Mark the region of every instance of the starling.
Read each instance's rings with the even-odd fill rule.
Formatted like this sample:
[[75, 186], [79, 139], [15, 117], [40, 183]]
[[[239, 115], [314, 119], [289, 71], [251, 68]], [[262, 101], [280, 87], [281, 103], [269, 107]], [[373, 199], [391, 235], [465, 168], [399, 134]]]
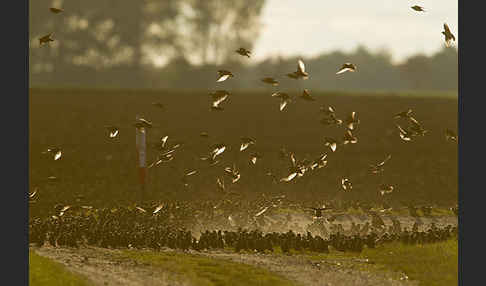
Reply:
[[59, 14], [60, 13], [65, 11], [61, 8], [50, 7], [52, 8], [48, 9], [53, 13], [55, 14]]
[[416, 5], [412, 6], [411, 9], [412, 9], [419, 12], [425, 12], [424, 8], [420, 6]]
[[110, 139], [113, 139], [117, 137], [119, 133], [119, 128], [115, 126], [105, 126], [105, 128], [108, 132], [108, 135]]
[[212, 104], [211, 108], [214, 109], [219, 110], [217, 109], [222, 109], [222, 107], [218, 106], [227, 99], [229, 95], [230, 95], [228, 91], [224, 90], [218, 90], [209, 94], [212, 96]]
[[283, 110], [287, 105], [287, 104], [291, 102], [291, 98], [290, 97], [287, 93], [281, 92], [277, 92], [270, 95], [273, 97], [277, 97], [281, 99], [280, 106], [280, 111], [284, 111]]
[[341, 185], [344, 191], [348, 191], [352, 189], [352, 184], [350, 180], [346, 178], [342, 178], [344, 179], [341, 179]]
[[309, 75], [305, 70], [305, 66], [304, 62], [300, 59], [298, 60], [297, 71], [287, 74], [287, 76], [294, 79], [298, 79], [302, 78], [303, 79], [307, 79]]
[[226, 80], [234, 76], [230, 71], [224, 70], [218, 70], [218, 77], [217, 82], [221, 82]]
[[39, 38], [39, 45], [41, 45], [45, 43], [46, 44], [50, 43], [48, 42], [52, 42], [55, 41], [51, 38], [53, 34], [54, 33], [50, 33], [46, 35]]
[[309, 89], [304, 89], [302, 95], [301, 94], [300, 98], [307, 101], [315, 101], [315, 98], [311, 96], [308, 90]]
[[354, 64], [350, 63], [344, 63], [341, 68], [336, 74], [341, 74], [345, 72], [355, 72], [357, 68]]
[[248, 137], [242, 137], [241, 140], [242, 142], [240, 146], [240, 151], [243, 151], [249, 147], [249, 145], [252, 145], [256, 143], [257, 142], [253, 139]]
[[243, 56], [247, 56], [249, 59], [250, 57], [251, 52], [250, 51], [245, 49], [246, 48], [239, 48], [239, 49], [235, 51], [237, 53]]
[[455, 41], [455, 37], [451, 32], [447, 24], [445, 22], [444, 25], [444, 31], [442, 31], [442, 35], [443, 34], [445, 38], [446, 46], [448, 47], [450, 46], [452, 41]]
[[347, 130], [344, 136], [343, 140], [343, 144], [345, 144], [345, 145], [349, 143], [354, 144], [358, 142], [358, 138], [353, 135], [350, 130]]
[[265, 83], [270, 84], [273, 86], [278, 86], [278, 84], [279, 84], [277, 80], [271, 77], [266, 77], [260, 80]]
[[325, 143], [325, 146], [327, 146], [333, 151], [331, 152], [335, 152], [337, 147], [337, 141], [334, 139], [329, 137], [325, 137], [324, 139]]
[[446, 140], [454, 141], [457, 142], [458, 140], [457, 136], [452, 130], [448, 129], [447, 130], [446, 128], [445, 133]]
[[356, 112], [353, 111], [347, 118], [346, 120], [347, 128], [350, 130], [354, 130], [356, 127], [360, 122], [360, 120], [356, 118]]

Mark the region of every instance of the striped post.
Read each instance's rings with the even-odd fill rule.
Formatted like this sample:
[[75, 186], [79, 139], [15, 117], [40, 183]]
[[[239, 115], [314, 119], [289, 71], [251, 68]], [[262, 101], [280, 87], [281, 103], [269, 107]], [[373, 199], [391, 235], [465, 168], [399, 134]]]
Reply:
[[[136, 128], [136, 138], [137, 160], [138, 161], [137, 165], [139, 173], [139, 182], [141, 187], [141, 191], [145, 193], [146, 177], [146, 132], [145, 128]], [[137, 123], [140, 117], [138, 114], [136, 118]]]

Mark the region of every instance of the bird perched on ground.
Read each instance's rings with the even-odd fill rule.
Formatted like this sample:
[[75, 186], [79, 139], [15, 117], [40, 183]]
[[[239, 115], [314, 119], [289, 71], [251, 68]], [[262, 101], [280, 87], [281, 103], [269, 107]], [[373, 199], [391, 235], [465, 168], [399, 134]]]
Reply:
[[57, 14], [65, 11], [61, 8], [58, 8], [52, 7], [48, 9], [52, 12], [52, 13]]
[[352, 134], [350, 130], [347, 130], [344, 136], [343, 140], [343, 144], [345, 145], [350, 143], [353, 144], [357, 143], [358, 141], [357, 137], [356, 137]]
[[347, 128], [350, 130], [354, 130], [356, 127], [360, 122], [356, 115], [356, 112], [353, 111], [346, 119]]
[[109, 138], [112, 139], [117, 137], [119, 133], [119, 128], [115, 126], [109, 125], [107, 126], [105, 126], [106, 131], [107, 130]]
[[230, 71], [224, 70], [218, 70], [218, 77], [217, 82], [221, 82], [226, 80], [234, 76]]
[[266, 77], [260, 80], [265, 83], [270, 84], [273, 86], [278, 86], [278, 84], [279, 84], [277, 80], [271, 77]]
[[39, 38], [39, 45], [46, 44], [50, 43], [48, 42], [52, 42], [55, 40], [51, 38], [53, 34], [54, 33], [50, 33], [46, 35]]
[[382, 184], [381, 183], [379, 190], [379, 191], [382, 197], [383, 196], [386, 194], [389, 194], [393, 192], [394, 188], [392, 185]]
[[219, 105], [227, 99], [230, 94], [228, 91], [224, 90], [218, 90], [209, 94], [212, 96], [212, 102], [211, 109], [214, 110], [223, 110], [223, 108]]
[[412, 6], [411, 9], [412, 9], [419, 12], [425, 12], [424, 8], [420, 6], [416, 5]]
[[446, 128], [445, 133], [446, 140], [449, 140], [457, 142], [458, 139], [456, 134], [451, 130]]
[[350, 180], [346, 178], [342, 178], [341, 180], [341, 184], [342, 188], [344, 191], [348, 191], [352, 189], [352, 184]]
[[245, 150], [251, 145], [255, 144], [256, 142], [255, 140], [249, 137], [242, 137], [241, 140], [242, 142], [240, 146], [240, 151], [244, 151]]
[[375, 165], [370, 164], [370, 173], [376, 174], [380, 173], [384, 171], [384, 166], [387, 161], [391, 159], [391, 155], [388, 155], [383, 161]]
[[291, 102], [291, 98], [290, 97], [287, 93], [281, 92], [277, 92], [270, 95], [273, 97], [277, 97], [281, 99], [280, 106], [280, 111], [284, 111], [283, 110], [287, 105], [287, 104]]
[[334, 139], [329, 137], [325, 137], [324, 139], [325, 143], [324, 144], [329, 147], [332, 151], [332, 152], [336, 152], [335, 151], [337, 147], [337, 141]]
[[249, 59], [250, 57], [251, 52], [250, 51], [245, 49], [246, 48], [239, 48], [239, 49], [235, 51], [237, 53], [243, 56], [247, 56]]
[[444, 31], [442, 31], [442, 35], [443, 34], [445, 38], [446, 46], [448, 47], [450, 46], [452, 41], [455, 41], [455, 37], [451, 32], [447, 24], [445, 22], [443, 26], [444, 27]]
[[412, 116], [412, 111], [413, 113], [412, 109], [409, 109], [405, 111], [399, 113], [394, 116], [395, 119], [404, 118], [408, 119], [409, 118]]
[[305, 65], [303, 61], [299, 59], [298, 61], [297, 70], [295, 72], [287, 74], [288, 77], [295, 79], [306, 79], [310, 76], [309, 75], [305, 70]]
[[309, 89], [304, 89], [302, 94], [299, 97], [304, 100], [309, 101], [315, 101], [315, 98], [311, 96], [308, 90]]
[[335, 74], [341, 74], [345, 72], [355, 72], [357, 68], [356, 65], [355, 65], [351, 63], [345, 63], [341, 66], [340, 70]]

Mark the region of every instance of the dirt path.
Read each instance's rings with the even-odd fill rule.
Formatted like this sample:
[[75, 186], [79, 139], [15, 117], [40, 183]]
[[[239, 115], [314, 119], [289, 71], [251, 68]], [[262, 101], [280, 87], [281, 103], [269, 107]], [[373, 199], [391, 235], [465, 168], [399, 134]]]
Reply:
[[419, 285], [415, 281], [399, 280], [396, 273], [386, 272], [369, 272], [356, 269], [361, 262], [348, 260], [344, 261], [334, 261], [328, 260], [318, 263], [314, 263], [307, 258], [299, 255], [288, 256], [284, 256], [253, 254], [242, 254], [215, 252], [203, 254], [212, 257], [222, 259], [228, 259], [236, 262], [249, 264], [265, 268], [273, 272], [281, 275], [291, 280], [296, 281], [301, 285], [312, 286], [371, 286], [384, 285], [388, 286], [411, 285]]
[[[275, 255], [245, 254], [227, 253], [213, 251], [209, 253], [191, 252], [217, 259], [225, 259], [264, 268], [297, 282], [298, 285], [340, 286], [393, 285], [418, 285], [413, 282], [404, 280], [400, 281], [398, 275], [388, 272], [368, 272], [357, 269], [362, 262], [350, 261], [322, 261], [318, 264], [312, 263], [309, 259], [299, 255], [287, 256]], [[41, 247], [43, 248], [33, 248], [36, 253], [59, 262], [72, 271], [86, 277], [95, 285], [156, 285], [185, 286], [191, 284], [180, 277], [166, 272], [162, 269], [146, 264], [141, 264], [127, 258], [120, 258], [117, 254], [121, 251], [92, 247], [85, 247], [77, 249], [65, 248]]]
[[40, 255], [61, 263], [70, 270], [87, 278], [95, 285], [113, 285], [148, 286], [152, 285], [169, 286], [185, 286], [190, 284], [178, 278], [177, 281], [174, 276], [169, 273], [165, 273], [162, 269], [153, 267], [148, 264], [140, 264], [132, 260], [116, 257], [115, 255], [118, 250], [113, 250], [100, 248], [86, 247], [77, 249], [67, 248], [42, 247], [40, 248], [33, 248], [36, 253]]

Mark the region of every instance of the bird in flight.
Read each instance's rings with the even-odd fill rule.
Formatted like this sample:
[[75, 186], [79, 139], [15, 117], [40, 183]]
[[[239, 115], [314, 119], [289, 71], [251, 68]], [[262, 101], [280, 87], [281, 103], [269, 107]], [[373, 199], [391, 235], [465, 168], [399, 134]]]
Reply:
[[299, 97], [304, 100], [309, 101], [315, 101], [315, 98], [311, 96], [308, 90], [309, 89], [304, 89], [302, 94]]
[[457, 142], [458, 139], [456, 134], [451, 130], [450, 129], [446, 129], [445, 132], [446, 140], [449, 140]]
[[109, 125], [110, 126], [105, 126], [105, 128], [108, 132], [108, 135], [110, 139], [116, 138], [117, 137], [119, 133], [119, 129], [118, 127]]
[[250, 161], [254, 166], [256, 163], [258, 158], [259, 160], [261, 157], [261, 155], [259, 153], [255, 152], [251, 154], [250, 155]]
[[342, 188], [344, 191], [348, 191], [352, 189], [352, 184], [350, 180], [346, 178], [342, 178], [344, 179], [341, 179], [341, 184]]
[[413, 113], [412, 109], [409, 109], [405, 111], [399, 113], [394, 116], [395, 119], [404, 118], [408, 119], [409, 118], [412, 116], [412, 111]]
[[266, 77], [260, 80], [265, 83], [270, 84], [273, 86], [278, 86], [278, 84], [279, 84], [277, 80], [271, 77]]
[[239, 49], [235, 51], [237, 53], [243, 56], [248, 56], [246, 57], [250, 58], [251, 53], [250, 51], [245, 49], [246, 48], [239, 48]]
[[333, 151], [331, 152], [335, 152], [337, 147], [337, 141], [334, 139], [329, 137], [325, 137], [324, 139], [325, 143], [325, 146], [327, 146]]
[[240, 151], [244, 151], [245, 150], [251, 145], [255, 144], [256, 142], [255, 140], [249, 137], [242, 137], [241, 140], [242, 142], [240, 146]]
[[228, 91], [224, 90], [218, 90], [209, 94], [212, 96], [212, 102], [211, 109], [214, 110], [223, 110], [223, 108], [219, 105], [227, 99], [230, 94]]
[[295, 79], [308, 79], [309, 75], [305, 70], [305, 66], [304, 62], [300, 59], [298, 60], [297, 71], [287, 74], [288, 77]]
[[49, 44], [47, 43], [52, 42], [55, 40], [51, 38], [53, 34], [54, 33], [50, 33], [46, 35], [39, 38], [39, 45], [41, 46], [43, 44]]
[[55, 14], [58, 14], [65, 11], [61, 8], [58, 8], [52, 7], [48, 9], [50, 10], [50, 11]]
[[280, 111], [284, 111], [283, 110], [287, 105], [287, 104], [291, 102], [291, 98], [290, 97], [287, 93], [281, 92], [277, 92], [270, 95], [273, 97], [277, 97], [281, 99], [280, 106]]
[[153, 126], [152, 122], [149, 121], [143, 118], [138, 118], [137, 122], [133, 125], [137, 128], [152, 128]]
[[389, 194], [393, 192], [394, 188], [392, 185], [382, 184], [381, 183], [379, 190], [379, 191], [382, 197], [383, 196], [386, 194]]
[[239, 172], [236, 168], [236, 166], [237, 165], [233, 164], [233, 167], [227, 167], [224, 169], [226, 173], [226, 174], [230, 176], [232, 180], [232, 183], [236, 183], [240, 178], [241, 176]]
[[403, 129], [400, 125], [396, 124], [397, 128], [399, 129], [399, 133], [400, 137], [403, 141], [412, 141], [412, 139], [413, 133], [408, 130]]
[[61, 159], [62, 155], [62, 150], [58, 147], [51, 147], [46, 150], [47, 151], [41, 152], [44, 154], [48, 154], [52, 155], [54, 161]]
[[356, 65], [355, 65], [351, 63], [345, 63], [341, 66], [340, 70], [335, 74], [341, 74], [345, 72], [355, 72], [357, 68]]
[[416, 5], [412, 6], [411, 9], [412, 9], [419, 12], [425, 12], [425, 9], [423, 7]]
[[442, 31], [442, 35], [443, 34], [445, 38], [446, 46], [449, 47], [451, 46], [451, 42], [454, 41], [455, 41], [455, 37], [451, 32], [447, 24], [445, 22], [443, 26], [444, 27], [444, 31]]
[[343, 144], [345, 144], [345, 145], [349, 143], [354, 144], [358, 142], [358, 138], [353, 135], [350, 130], [347, 130], [344, 136], [343, 140]]
[[356, 127], [360, 122], [360, 120], [356, 118], [356, 112], [353, 111], [347, 118], [346, 120], [347, 128], [350, 130], [354, 130]]
[[217, 80], [217, 82], [222, 82], [234, 76], [230, 71], [224, 70], [218, 70], [218, 76], [219, 76]]
[[391, 159], [391, 155], [388, 155], [383, 161], [378, 163], [379, 164], [373, 165], [371, 163], [370, 168], [370, 172], [374, 174], [376, 174], [380, 173], [384, 171], [384, 166], [387, 161]]

